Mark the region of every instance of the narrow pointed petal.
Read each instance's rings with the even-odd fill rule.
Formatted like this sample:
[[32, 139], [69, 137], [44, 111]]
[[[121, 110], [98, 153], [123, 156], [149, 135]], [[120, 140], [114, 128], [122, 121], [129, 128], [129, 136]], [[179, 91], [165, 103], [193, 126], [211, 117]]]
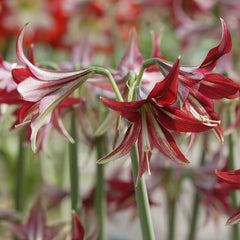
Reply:
[[138, 73], [144, 61], [143, 57], [139, 51], [137, 45], [136, 33], [134, 29], [131, 33], [130, 37], [127, 44], [124, 55], [120, 63], [119, 68], [119, 72], [123, 75], [127, 74], [130, 71], [128, 70], [132, 70]]
[[227, 220], [226, 224], [228, 225], [232, 225], [236, 224], [240, 222], [240, 208], [238, 208], [237, 211], [235, 211], [233, 215]]
[[67, 72], [61, 71], [53, 71], [46, 69], [42, 69], [33, 64], [24, 54], [23, 47], [23, 39], [25, 30], [28, 24], [25, 25], [25, 26], [18, 37], [16, 47], [17, 55], [20, 61], [21, 61], [28, 66], [29, 70], [38, 78], [44, 81], [54, 80], [61, 79], [72, 78], [73, 74], [75, 76], [79, 74], [85, 73], [87, 74], [86, 70], [74, 71]]
[[214, 112], [214, 107], [212, 99], [210, 99], [206, 97], [201, 93], [200, 92], [196, 92], [196, 93], [189, 94], [188, 98], [185, 104], [187, 111], [191, 114], [197, 119], [201, 121], [204, 121], [206, 125], [213, 126], [216, 124], [218, 125], [213, 128], [212, 127], [212, 131], [220, 142], [222, 143], [224, 142], [224, 138], [222, 128], [220, 122], [221, 122], [220, 118], [218, 114]]
[[155, 32], [151, 32], [152, 38], [152, 46], [153, 44], [151, 58], [158, 58], [165, 59], [162, 56], [161, 51], [160, 53], [159, 43], [163, 32], [163, 28], [156, 34], [153, 33]]
[[104, 157], [97, 161], [97, 163], [105, 163], [114, 160], [119, 159], [123, 157], [130, 152], [131, 149], [133, 145], [137, 140], [141, 126], [141, 122], [139, 121], [137, 121], [129, 126], [122, 141], [118, 146], [117, 148], [116, 148], [110, 153]]
[[216, 175], [221, 179], [229, 183], [236, 184], [240, 184], [240, 169], [233, 171], [226, 171], [228, 172], [223, 171], [215, 170]]
[[164, 106], [173, 104], [176, 100], [177, 96], [178, 85], [178, 81], [180, 62], [180, 58], [177, 58], [177, 59], [174, 64], [169, 73], [165, 78], [163, 81], [156, 83], [154, 87], [148, 96], [147, 99], [155, 98], [157, 101], [159, 105]]
[[44, 229], [46, 225], [46, 219], [45, 212], [42, 206], [41, 201], [42, 200], [38, 199], [33, 206], [31, 210], [30, 215], [27, 222], [26, 227], [28, 234], [28, 239], [34, 239], [34, 238], [38, 239], [43, 239], [44, 237]]
[[201, 80], [200, 85], [198, 91], [199, 91], [205, 96], [212, 99], [219, 99], [226, 98], [230, 99], [238, 97], [240, 88], [238, 84], [229, 78], [226, 77], [219, 74], [208, 74], [204, 76], [205, 77]]
[[87, 75], [73, 82], [70, 82], [64, 85], [59, 89], [47, 96], [42, 99], [41, 100], [39, 104], [39, 109], [38, 113], [32, 121], [31, 123], [31, 127], [32, 131], [31, 138], [32, 148], [34, 152], [36, 149], [36, 141], [37, 133], [41, 126], [42, 126], [50, 121], [52, 111], [66, 98], [77, 88], [82, 84], [88, 79]]
[[206, 124], [202, 121], [200, 121], [195, 118], [191, 117], [180, 110], [176, 108], [170, 107], [167, 107], [163, 108], [159, 108], [159, 111], [156, 111], [156, 115], [157, 119], [165, 128], [179, 132], [201, 132], [209, 130], [218, 125], [216, 124], [211, 124], [213, 125]]
[[74, 143], [74, 140], [73, 139], [67, 131], [64, 126], [60, 115], [58, 110], [56, 109], [55, 109], [52, 114], [51, 121], [56, 130], [66, 138], [69, 142]]
[[102, 102], [107, 106], [121, 115], [125, 118], [132, 122], [134, 122], [138, 120], [139, 118], [139, 112], [142, 105], [146, 103], [146, 100], [135, 101], [129, 102], [121, 102], [110, 99], [109, 98], [101, 97]]
[[72, 240], [83, 240], [84, 238], [85, 231], [84, 230], [83, 226], [77, 214], [75, 213], [77, 212], [73, 212], [73, 217], [74, 225], [72, 237]]
[[219, 45], [211, 49], [208, 53], [206, 57], [200, 66], [195, 72], [196, 73], [202, 73], [204, 74], [211, 71], [215, 66], [217, 62], [218, 59], [225, 54], [231, 51], [232, 45], [231, 36], [227, 26], [223, 19], [221, 19], [222, 29], [222, 37], [221, 41]]
[[148, 119], [148, 128], [149, 136], [150, 136], [155, 147], [159, 149], [161, 152], [174, 161], [181, 164], [185, 164], [189, 163], [189, 162], [180, 150], [177, 145], [171, 134], [164, 128], [160, 126], [158, 122], [151, 117], [149, 118]]

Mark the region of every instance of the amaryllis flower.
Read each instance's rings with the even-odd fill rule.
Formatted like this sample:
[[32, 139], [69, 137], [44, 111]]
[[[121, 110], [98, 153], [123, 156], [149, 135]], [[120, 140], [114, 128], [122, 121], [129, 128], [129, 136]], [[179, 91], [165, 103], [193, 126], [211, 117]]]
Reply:
[[101, 99], [105, 105], [109, 107], [131, 122], [120, 145], [112, 152], [98, 161], [100, 163], [104, 163], [115, 159], [119, 159], [129, 153], [134, 143], [137, 142], [140, 161], [137, 182], [138, 183], [146, 169], [149, 169], [149, 162], [152, 154], [153, 148], [157, 148], [168, 157], [176, 162], [184, 164], [189, 162], [179, 149], [170, 131], [183, 132], [201, 132], [216, 127], [216, 124], [212, 124], [208, 122], [200, 121], [186, 114], [179, 109], [171, 105], [177, 100], [178, 79], [180, 60], [178, 58], [169, 73], [163, 81], [157, 83], [155, 86], [145, 99], [141, 99], [137, 101], [127, 102], [120, 102], [103, 97]]
[[[201, 64], [198, 66], [193, 67], [189, 66], [181, 66], [179, 71], [178, 96], [179, 101], [178, 104], [182, 106], [189, 114], [200, 120], [207, 119], [205, 120], [215, 122], [218, 126], [213, 129], [221, 142], [223, 142], [223, 132], [220, 123], [220, 118], [214, 111], [214, 107], [213, 100], [225, 98], [232, 99], [239, 96], [239, 85], [235, 81], [220, 74], [211, 72], [216, 65], [219, 58], [225, 54], [230, 52], [232, 44], [230, 33], [225, 22], [221, 19], [223, 32], [222, 33], [222, 39], [218, 46], [211, 49]], [[160, 71], [164, 74], [170, 71], [172, 64], [169, 62], [159, 58], [156, 63]]]
[[62, 229], [63, 229], [64, 225], [63, 223], [59, 223], [54, 225], [48, 226], [46, 223], [46, 214], [44, 208], [41, 203], [41, 199], [38, 199], [34, 204], [30, 212], [30, 214], [27, 220], [26, 224], [18, 224], [20, 223], [10, 222], [6, 223], [7, 228], [8, 228], [15, 237], [19, 240], [24, 240], [22, 239], [28, 240], [32, 239], [47, 240], [51, 240], [56, 238]]
[[[233, 171], [225, 171], [215, 170], [216, 175], [224, 182], [227, 183], [229, 189], [240, 189], [240, 169]], [[240, 208], [238, 208], [227, 221], [227, 224], [232, 225], [240, 222]]]
[[25, 27], [18, 38], [17, 43], [17, 54], [20, 61], [26, 65], [22, 68], [16, 68], [12, 70], [13, 77], [18, 84], [17, 90], [25, 101], [29, 102], [28, 106], [26, 106], [25, 116], [21, 121], [23, 124], [31, 122], [31, 127], [32, 131], [31, 135], [32, 147], [35, 152], [36, 149], [36, 138], [38, 130], [45, 124], [49, 122], [51, 118], [51, 114], [54, 109], [66, 98], [76, 89], [80, 86], [92, 75], [93, 75], [93, 71], [89, 69], [74, 71], [56, 71], [44, 69], [38, 67], [24, 55], [22, 44], [23, 44], [23, 38]]

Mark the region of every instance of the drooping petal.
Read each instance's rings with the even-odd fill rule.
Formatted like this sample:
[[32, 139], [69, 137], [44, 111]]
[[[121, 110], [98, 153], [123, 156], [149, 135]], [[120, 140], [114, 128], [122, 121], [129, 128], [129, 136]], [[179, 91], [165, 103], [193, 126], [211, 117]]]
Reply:
[[31, 62], [29, 60], [24, 54], [23, 47], [23, 38], [25, 30], [28, 24], [25, 25], [25, 26], [18, 37], [17, 42], [16, 49], [19, 60], [26, 64], [29, 69], [33, 74], [35, 77], [44, 81], [54, 80], [61, 79], [65, 79], [65, 80], [69, 78], [72, 79], [74, 75], [75, 77], [75, 79], [78, 74], [79, 76], [80, 78], [82, 74], [87, 74], [91, 71], [85, 70], [79, 70], [66, 72], [64, 71], [55, 71], [46, 69], [42, 69], [38, 67]]
[[240, 208], [238, 208], [237, 211], [235, 211], [233, 215], [227, 220], [226, 224], [228, 225], [232, 225], [236, 224], [240, 222]]
[[[215, 170], [216, 175], [221, 179], [229, 183], [236, 184], [240, 184], [240, 169], [233, 171], [223, 171]], [[240, 188], [240, 185], [239, 186]]]
[[54, 110], [52, 114], [51, 121], [56, 130], [72, 143], [74, 142], [74, 141], [65, 128], [62, 121], [61, 117], [61, 113], [63, 108], [68, 107], [81, 103], [84, 100], [81, 98], [74, 98], [68, 97]]
[[133, 145], [137, 140], [141, 127], [141, 123], [142, 122], [138, 121], [129, 126], [121, 143], [110, 153], [99, 160], [98, 159], [98, 163], [105, 163], [114, 160], [119, 159], [123, 157], [130, 152], [131, 149]]
[[198, 92], [193, 92], [195, 93], [189, 94], [188, 98], [185, 103], [185, 107], [187, 111], [188, 112], [197, 119], [204, 122], [207, 125], [212, 126], [212, 124], [217, 124], [217, 126], [213, 128], [212, 127], [212, 131], [215, 135], [219, 141], [223, 143], [224, 141], [223, 131], [221, 126], [221, 122], [220, 118], [218, 114], [214, 112], [214, 107], [212, 99], [205, 97], [202, 93]]
[[50, 121], [52, 111], [66, 98], [77, 88], [82, 84], [88, 79], [88, 75], [85, 76], [75, 81], [65, 84], [59, 89], [52, 93], [48, 96], [46, 96], [42, 99], [41, 100], [39, 104], [39, 109], [38, 113], [34, 118], [31, 123], [31, 126], [32, 132], [31, 136], [32, 148], [34, 152], [36, 150], [36, 146], [35, 142], [36, 142], [37, 133], [41, 126], [42, 126]]
[[221, 41], [219, 45], [211, 49], [208, 53], [206, 57], [200, 66], [195, 72], [196, 73], [202, 73], [204, 74], [211, 71], [215, 66], [217, 62], [218, 59], [225, 54], [231, 51], [232, 45], [231, 36], [227, 26], [223, 19], [221, 19], [222, 29], [222, 37]]
[[107, 106], [121, 115], [125, 118], [132, 122], [134, 122], [138, 120], [139, 119], [140, 109], [142, 105], [146, 103], [146, 100], [135, 101], [129, 102], [121, 102], [110, 99], [109, 98], [101, 97], [102, 102]]
[[147, 99], [155, 98], [157, 101], [159, 105], [163, 106], [170, 105], [174, 103], [177, 97], [178, 83], [178, 79], [180, 63], [180, 58], [177, 58], [177, 59], [174, 64], [169, 73], [165, 78], [163, 81], [156, 83], [154, 87], [148, 96]]
[[205, 96], [212, 99], [217, 99], [228, 98], [230, 99], [238, 97], [239, 94], [240, 86], [235, 82], [231, 79], [219, 74], [208, 74], [204, 76], [205, 77], [201, 80], [200, 85], [198, 91], [199, 91]]
[[51, 121], [56, 130], [66, 138], [69, 142], [74, 143], [74, 140], [73, 139], [67, 131], [64, 126], [60, 115], [59, 111], [56, 110], [58, 109], [55, 109], [52, 114]]
[[176, 162], [181, 164], [185, 164], [189, 163], [189, 162], [180, 150], [177, 145], [171, 134], [163, 127], [161, 127], [157, 121], [158, 120], [155, 120], [154, 116], [148, 116], [148, 128], [149, 138], [151, 138], [154, 145], [157, 148], [164, 154], [171, 159]]
[[209, 130], [212, 128], [217, 126], [216, 122], [211, 125], [207, 124], [206, 124], [202, 121], [200, 121], [186, 114], [182, 111], [177, 108], [171, 107], [166, 107], [164, 108], [158, 108], [158, 111], [155, 111], [156, 117], [160, 124], [164, 126], [165, 128], [179, 132], [201, 132]]
[[84, 236], [85, 232], [82, 224], [77, 214], [75, 213], [77, 212], [73, 212], [74, 230], [73, 228], [72, 240], [83, 240], [84, 238]]

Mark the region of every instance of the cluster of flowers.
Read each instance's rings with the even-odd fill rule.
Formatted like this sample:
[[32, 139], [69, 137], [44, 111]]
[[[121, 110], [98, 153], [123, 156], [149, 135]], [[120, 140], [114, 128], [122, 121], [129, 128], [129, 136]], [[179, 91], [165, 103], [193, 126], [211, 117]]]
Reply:
[[[45, 150], [46, 140], [46, 133], [51, 126], [72, 142], [73, 140], [64, 127], [62, 120], [63, 109], [70, 109], [73, 105], [82, 103], [83, 99], [78, 97], [71, 97], [74, 91], [84, 84], [92, 84], [92, 94], [98, 94], [100, 88], [107, 92], [114, 91], [118, 100], [104, 96], [100, 98], [104, 104], [127, 120], [128, 126], [122, 141], [113, 151], [98, 160], [98, 163], [104, 163], [121, 158], [128, 154], [136, 142], [137, 144], [139, 159], [139, 168], [136, 183], [137, 185], [146, 171], [151, 172], [150, 162], [155, 148], [168, 158], [180, 164], [190, 163], [175, 142], [175, 135], [182, 133], [191, 133], [194, 137], [196, 133], [211, 130], [223, 144], [224, 138], [219, 115], [215, 112], [213, 100], [238, 98], [240, 87], [238, 83], [227, 77], [212, 71], [216, 65], [219, 58], [231, 51], [232, 44], [230, 33], [225, 23], [221, 18], [222, 28], [222, 38], [220, 43], [209, 51], [206, 57], [199, 66], [180, 66], [180, 56], [173, 64], [161, 55], [158, 45], [159, 36], [153, 36], [153, 48], [151, 58], [145, 60], [137, 48], [136, 32], [132, 32], [123, 57], [118, 68], [114, 69], [92, 66], [91, 61], [91, 49], [85, 48], [78, 57], [79, 65], [84, 67], [79, 70], [73, 70], [77, 66], [76, 61], [66, 64], [59, 64], [56, 69], [43, 68], [37, 65], [34, 58], [33, 47], [29, 46], [29, 54], [25, 56], [23, 48], [23, 41], [26, 25], [18, 37], [16, 51], [20, 63], [10, 63], [1, 59], [0, 103], [19, 106], [14, 113], [17, 118], [13, 126], [21, 128], [28, 126], [28, 139], [31, 143], [34, 151]], [[226, 172], [217, 171], [218, 176], [232, 185], [234, 190], [240, 181], [235, 177], [239, 172]], [[239, 219], [239, 211], [229, 221], [234, 224]], [[114, 121], [118, 118], [114, 114], [110, 121]], [[81, 234], [82, 232], [82, 224], [78, 223]], [[130, 191], [127, 196], [132, 195], [134, 191]], [[77, 226], [77, 216], [75, 215], [75, 221]], [[109, 125], [109, 120], [105, 125]]]

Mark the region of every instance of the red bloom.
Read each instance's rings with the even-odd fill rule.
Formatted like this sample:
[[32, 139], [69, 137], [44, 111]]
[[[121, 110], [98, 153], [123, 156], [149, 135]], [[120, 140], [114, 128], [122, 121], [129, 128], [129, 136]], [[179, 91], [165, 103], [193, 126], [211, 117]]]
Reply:
[[[226, 183], [227, 183], [227, 187], [230, 189], [240, 189], [240, 169], [233, 171], [223, 171], [215, 170], [216, 175], [223, 181]], [[227, 224], [232, 225], [240, 222], [240, 209], [239, 207], [227, 221]]]
[[162, 82], [157, 83], [146, 99], [130, 102], [120, 102], [102, 97], [101, 99], [103, 103], [121, 115], [129, 121], [132, 122], [127, 131], [124, 138], [118, 147], [111, 153], [99, 160], [99, 163], [102, 163], [117, 159], [122, 157], [129, 153], [134, 143], [137, 142], [140, 161], [137, 182], [137, 184], [148, 167], [149, 172], [149, 163], [152, 153], [153, 148], [156, 148], [162, 152], [168, 157], [176, 162], [186, 164], [188, 161], [179, 149], [170, 131], [183, 132], [199, 132], [204, 131], [216, 126], [216, 124], [205, 123], [189, 116], [177, 108], [170, 105], [176, 101], [177, 95], [176, 95], [178, 84], [177, 85], [180, 61], [177, 59], [170, 72]]
[[60, 232], [64, 226], [64, 225], [65, 224], [61, 223], [55, 225], [49, 226], [46, 225], [46, 215], [40, 199], [38, 199], [33, 206], [27, 221], [25, 225], [20, 224], [12, 222], [10, 223], [6, 223], [8, 228], [17, 239], [38, 239], [51, 240], [55, 238]]
[[49, 122], [51, 118], [53, 110], [77, 88], [87, 80], [93, 73], [92, 71], [88, 69], [75, 71], [56, 71], [44, 69], [38, 67], [24, 55], [22, 44], [23, 40], [24, 28], [17, 41], [17, 52], [18, 58], [27, 66], [23, 68], [16, 68], [12, 70], [13, 77], [18, 84], [17, 90], [21, 95], [23, 100], [27, 102], [22, 108], [20, 114], [22, 115], [19, 117], [20, 123], [27, 123], [31, 122], [31, 128], [32, 130], [31, 135], [32, 147], [35, 152], [36, 148], [36, 139], [38, 130], [45, 124]]
[[[187, 112], [199, 120], [204, 120], [219, 124], [213, 130], [219, 138], [222, 143], [223, 141], [223, 134], [219, 116], [214, 111], [213, 99], [219, 99], [226, 98], [231, 99], [239, 96], [239, 85], [231, 79], [216, 73], [210, 73], [216, 65], [219, 58], [230, 51], [232, 45], [230, 33], [225, 23], [221, 18], [222, 28], [222, 39], [218, 46], [211, 49], [201, 64], [197, 67], [181, 66], [179, 72], [178, 95], [179, 100], [178, 104], [184, 108]], [[160, 58], [157, 64], [160, 70], [165, 74], [170, 71], [172, 64]]]

